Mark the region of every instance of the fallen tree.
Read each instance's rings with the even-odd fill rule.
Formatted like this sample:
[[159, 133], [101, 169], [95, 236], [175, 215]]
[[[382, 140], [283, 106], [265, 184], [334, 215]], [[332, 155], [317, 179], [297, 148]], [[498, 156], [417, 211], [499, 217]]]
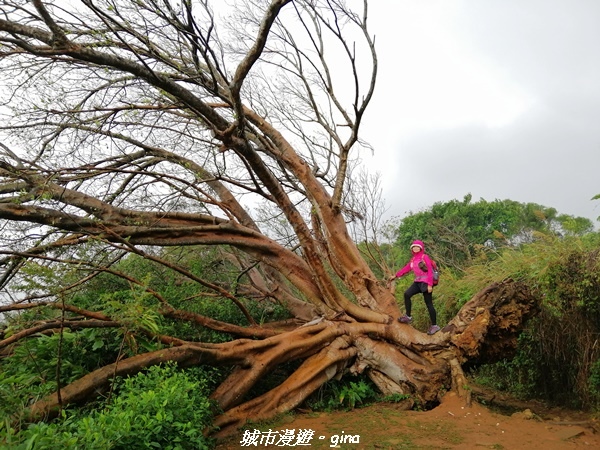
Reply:
[[[207, 364], [232, 366], [231, 373], [211, 395], [224, 412], [214, 422], [222, 434], [229, 433], [248, 419], [259, 420], [295, 408], [330, 378], [366, 372], [382, 392], [409, 394], [422, 404], [434, 404], [448, 385], [468, 398], [462, 366], [471, 361], [495, 360], [513, 350], [523, 323], [536, 311], [536, 302], [523, 285], [508, 280], [492, 285], [474, 297], [441, 332], [431, 337], [397, 321], [400, 311], [385, 278], [385, 265], [377, 275], [357, 246], [347, 222], [368, 220], [358, 206], [352, 175], [354, 157], [368, 149], [359, 139], [360, 125], [374, 91], [377, 67], [374, 39], [367, 30], [367, 1], [357, 14], [341, 2], [279, 1], [239, 4], [230, 19], [231, 33], [223, 40], [217, 18], [207, 2], [142, 0], [135, 2], [82, 1], [76, 5], [38, 0], [3, 2], [0, 23], [1, 72], [9, 92], [2, 101], [13, 109], [3, 129], [0, 164], [0, 217], [4, 225], [1, 287], [7, 292], [22, 281], [31, 262], [50, 269], [54, 282], [32, 283], [25, 298], [18, 297], [0, 311], [50, 307], [59, 315], [0, 341], [0, 354], [9, 355], [14, 345], [34, 334], [56, 330], [123, 326], [123, 321], [107, 312], [70, 304], [71, 294], [101, 274], [112, 274], [151, 297], [164, 317], [229, 334], [232, 340], [222, 343], [199, 342], [163, 334], [157, 329], [140, 330], [166, 347], [111, 362], [60, 389], [28, 408], [30, 421], [54, 416], [64, 405], [88, 401], [108, 386], [114, 377], [131, 374], [169, 360], [184, 366]], [[185, 307], [133, 276], [113, 268], [128, 255], [136, 255], [201, 288], [205, 296], [235, 304], [249, 323], [246, 327], [197, 313], [190, 296]], [[234, 284], [207, 279], [165, 254], [163, 249], [212, 246], [222, 249], [221, 257], [239, 270]], [[239, 299], [248, 298], [285, 306], [291, 318], [273, 323], [259, 323]], [[278, 386], [254, 398], [247, 398], [252, 388], [277, 366], [294, 361], [300, 366]]]
[[[56, 393], [33, 404], [28, 411], [28, 421], [55, 417], [64, 405], [88, 402], [107, 389], [115, 377], [133, 374], [153, 365], [173, 361], [184, 367], [201, 364], [216, 365], [233, 365], [235, 369], [213, 394], [213, 398], [224, 412], [214, 421], [220, 435], [227, 435], [249, 420], [268, 419], [295, 408], [328, 380], [345, 373], [356, 374], [365, 372], [384, 394], [410, 394], [411, 401], [404, 403], [404, 407], [411, 408], [416, 400], [422, 404], [437, 404], [446, 389], [451, 388], [463, 397], [466, 404], [470, 403], [470, 391], [462, 369], [463, 364], [492, 362], [508, 356], [516, 350], [518, 336], [525, 322], [538, 311], [538, 302], [524, 285], [506, 279], [483, 290], [464, 306], [453, 320], [436, 335], [430, 336], [395, 321], [385, 324], [322, 319], [261, 339], [240, 339], [220, 344], [190, 342], [174, 339], [162, 339], [171, 347], [134, 356], [103, 367], [62, 388], [60, 394]], [[264, 395], [245, 401], [246, 393], [278, 365], [300, 359], [303, 363], [287, 380]], [[97, 320], [89, 319], [89, 326], [97, 326]], [[113, 322], [106, 320], [106, 326], [115, 326]], [[9, 344], [6, 338], [0, 346]]]

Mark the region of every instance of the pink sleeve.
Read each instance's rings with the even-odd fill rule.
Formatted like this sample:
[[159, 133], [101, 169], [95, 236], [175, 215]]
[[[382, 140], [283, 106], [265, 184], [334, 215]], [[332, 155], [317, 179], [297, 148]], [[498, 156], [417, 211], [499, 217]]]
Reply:
[[403, 276], [405, 275], [411, 271], [411, 266], [410, 262], [408, 263], [396, 273], [396, 277], [398, 278]]

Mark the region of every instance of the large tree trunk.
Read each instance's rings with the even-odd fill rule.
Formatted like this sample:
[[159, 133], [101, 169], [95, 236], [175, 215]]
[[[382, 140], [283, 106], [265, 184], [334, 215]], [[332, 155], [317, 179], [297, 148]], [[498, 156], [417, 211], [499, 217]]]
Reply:
[[[297, 407], [328, 380], [346, 373], [361, 373], [365, 370], [384, 394], [398, 393], [411, 395], [411, 401], [404, 404], [409, 408], [414, 401], [424, 405], [436, 405], [440, 400], [441, 391], [453, 389], [469, 403], [462, 365], [488, 362], [511, 356], [516, 348], [518, 335], [527, 320], [538, 311], [538, 302], [523, 284], [507, 280], [492, 285], [481, 291], [461, 309], [455, 318], [438, 333], [431, 336], [396, 321], [387, 324], [334, 320], [324, 320], [259, 340], [241, 339], [222, 344], [185, 343], [168, 349], [140, 355], [124, 360], [91, 373], [61, 390], [62, 405], [90, 400], [109, 385], [113, 377], [134, 373], [148, 366], [167, 361], [176, 361], [182, 366], [201, 364], [231, 364], [236, 368], [212, 395], [224, 412], [214, 420], [220, 436], [230, 434], [247, 421], [268, 419]], [[298, 369], [280, 385], [258, 397], [247, 400], [246, 394], [279, 364], [295, 360], [302, 361]], [[57, 393], [34, 403], [29, 410], [29, 420], [36, 420], [56, 414], [60, 407]]]

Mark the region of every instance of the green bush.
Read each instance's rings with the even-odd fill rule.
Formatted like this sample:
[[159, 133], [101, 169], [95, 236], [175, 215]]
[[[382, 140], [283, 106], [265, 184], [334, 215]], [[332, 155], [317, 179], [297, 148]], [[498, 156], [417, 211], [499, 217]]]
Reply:
[[591, 365], [590, 375], [588, 381], [588, 387], [590, 392], [591, 400], [593, 406], [596, 410], [600, 410], [600, 358]]
[[314, 410], [322, 410], [327, 411], [341, 409], [353, 409], [357, 406], [364, 405], [383, 398], [377, 389], [367, 376], [363, 375], [358, 377], [356, 381], [351, 381], [346, 378], [339, 380], [331, 380], [325, 384], [307, 400], [306, 404]]
[[[85, 288], [77, 292], [69, 301], [76, 306], [93, 310], [101, 310], [111, 317], [119, 320], [132, 329], [143, 329], [158, 333], [176, 336], [180, 339], [207, 342], [224, 342], [232, 339], [229, 334], [208, 329], [189, 322], [162, 317], [158, 312], [160, 305], [157, 299], [144, 289], [148, 288], [157, 293], [175, 308], [210, 317], [214, 319], [244, 326], [248, 324], [248, 320], [234, 302], [206, 294], [207, 290], [199, 283], [159, 264], [135, 255], [131, 255], [115, 265], [114, 269], [140, 281], [144, 286], [131, 286], [122, 279], [111, 274], [102, 274], [89, 281]], [[170, 260], [174, 260], [193, 275], [224, 287], [234, 292], [236, 288], [238, 271], [234, 269], [228, 261], [220, 258], [218, 248], [210, 251], [193, 247], [185, 249], [167, 249], [161, 257]], [[259, 301], [241, 297], [237, 298], [257, 323], [287, 319], [290, 315], [286, 308], [273, 301], [263, 299]]]
[[0, 404], [0, 416], [17, 414], [27, 403], [56, 391], [57, 385], [57, 366], [59, 362], [59, 345], [60, 349], [60, 379], [63, 386], [98, 368], [114, 361], [118, 355], [119, 345], [123, 338], [120, 330], [110, 329], [85, 329], [75, 333], [65, 328], [61, 337], [60, 333], [49, 335], [39, 335], [32, 339], [23, 340], [19, 345], [15, 346], [12, 353], [0, 362], [0, 397], [4, 399]]
[[0, 435], [0, 442], [12, 449], [46, 449], [51, 448], [74, 449], [172, 449], [210, 449], [213, 443], [202, 435], [202, 431], [211, 424], [212, 415], [207, 386], [209, 382], [205, 377], [179, 370], [173, 365], [151, 367], [147, 372], [121, 380], [116, 389], [114, 398], [106, 406], [104, 410], [94, 410], [87, 416], [72, 410], [64, 413], [58, 422], [33, 424], [20, 432], [15, 432], [6, 423]]
[[583, 238], [551, 239], [547, 237], [516, 250], [505, 250], [501, 257], [485, 268], [471, 268], [462, 282], [473, 282], [479, 278], [474, 275], [488, 273], [493, 267], [495, 273], [503, 278], [513, 278], [525, 282], [540, 300], [541, 312], [520, 337], [515, 358], [480, 368], [475, 372], [477, 381], [512, 393], [522, 398], [539, 398], [554, 404], [579, 408], [598, 407], [598, 391], [594, 391], [599, 370], [600, 350], [597, 344], [597, 337], [600, 330], [600, 252], [597, 234], [592, 234]]
[[519, 398], [526, 399], [532, 397], [542, 397], [542, 393], [537, 388], [540, 384], [542, 374], [539, 369], [541, 365], [540, 357], [543, 355], [535, 352], [536, 340], [530, 333], [524, 332], [519, 338], [518, 350], [516, 355], [511, 359], [506, 359], [479, 367], [476, 372], [476, 378], [478, 383], [496, 390], [506, 391], [511, 393]]

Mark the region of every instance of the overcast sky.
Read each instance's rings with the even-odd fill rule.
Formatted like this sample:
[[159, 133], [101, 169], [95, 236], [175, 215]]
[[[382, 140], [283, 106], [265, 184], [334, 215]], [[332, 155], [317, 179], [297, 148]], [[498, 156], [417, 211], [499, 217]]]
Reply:
[[373, 168], [382, 174], [384, 194], [392, 215], [401, 216], [427, 208], [436, 202], [462, 198], [469, 192], [477, 200], [511, 199], [521, 202], [532, 202], [555, 208], [562, 213], [590, 218], [599, 227], [600, 200], [590, 200], [600, 189], [600, 0], [377, 0], [370, 2], [370, 28], [375, 31], [379, 62], [379, 74], [377, 90], [362, 130], [362, 137], [374, 146]]

